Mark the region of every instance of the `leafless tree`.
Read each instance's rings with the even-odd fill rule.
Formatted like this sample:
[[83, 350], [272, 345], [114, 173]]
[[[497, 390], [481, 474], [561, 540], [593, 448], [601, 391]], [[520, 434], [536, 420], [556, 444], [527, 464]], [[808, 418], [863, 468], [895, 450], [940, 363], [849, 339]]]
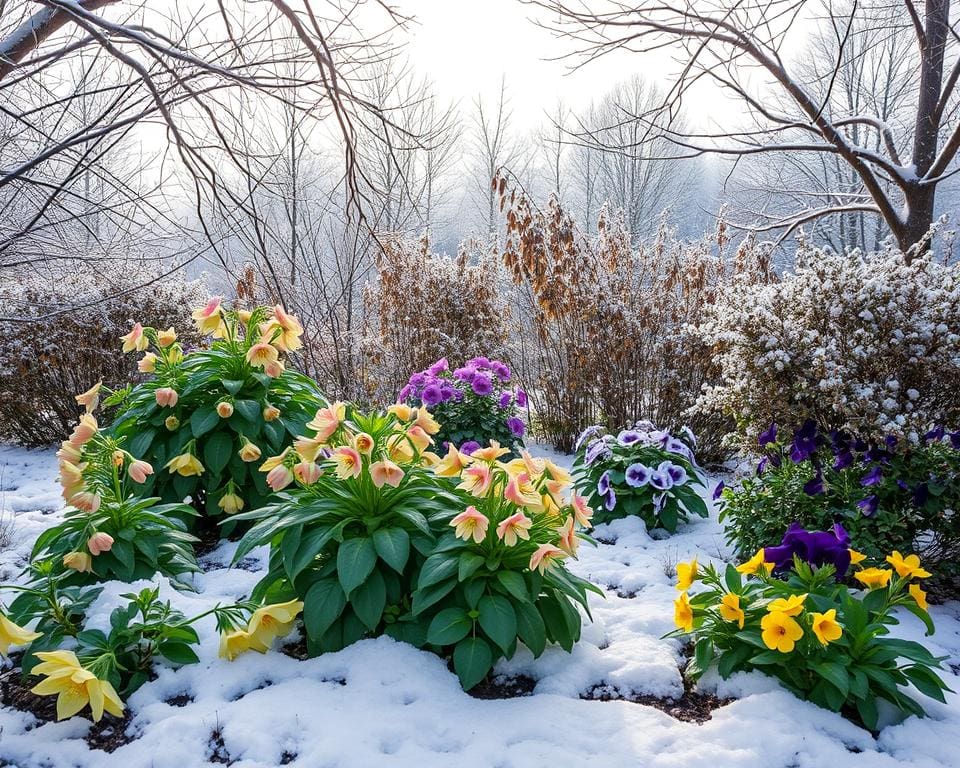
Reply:
[[[191, 190], [196, 225], [206, 242], [201, 252], [228, 268], [228, 256], [208, 217], [210, 210], [233, 211], [244, 224], [257, 215], [251, 193], [260, 184], [257, 174], [236, 185], [257, 165], [256, 159], [236, 150], [240, 110], [252, 109], [305, 131], [311, 122], [333, 125], [341, 148], [346, 211], [362, 221], [369, 182], [357, 158], [356, 145], [360, 128], [376, 125], [382, 136], [395, 130], [389, 119], [354, 86], [361, 72], [390, 53], [386, 39], [358, 28], [360, 17], [369, 27], [375, 10], [389, 30], [405, 20], [379, 0], [254, 0], [245, 4], [231, 0], [158, 6], [141, 0], [21, 0], [15, 3], [0, 2], [0, 99], [5, 137], [0, 174], [0, 203], [17, 208], [17, 216], [5, 216], [0, 224], [0, 266], [17, 265], [16, 246], [72, 209], [64, 201], [83, 200], [84, 182], [115, 149], [120, 138], [134, 135], [163, 148], [162, 164], [151, 172], [161, 180], [174, 175]], [[94, 54], [111, 62], [111, 76], [63, 88], [63, 74], [75, 68], [80, 56]], [[134, 195], [116, 176], [107, 178], [118, 199]], [[95, 97], [106, 103], [93, 110], [79, 106]], [[299, 225], [292, 221], [289, 248], [294, 248]], [[197, 250], [171, 267], [202, 255]], [[294, 217], [299, 208], [291, 206], [287, 214]]]
[[[643, 53], [667, 49], [679, 57], [680, 69], [657, 110], [636, 116], [649, 126], [651, 134], [668, 137], [682, 157], [714, 153], [740, 158], [763, 154], [816, 153], [839, 159], [855, 173], [868, 198], [838, 194], [840, 204], [830, 198], [814, 208], [803, 208], [763, 227], [790, 230], [828, 215], [865, 211], [880, 217], [903, 250], [924, 242], [933, 221], [937, 186], [956, 172], [956, 157], [960, 144], [960, 123], [956, 115], [956, 88], [960, 73], [960, 59], [956, 56], [958, 33], [950, 18], [950, 0], [880, 0], [875, 4], [805, 0], [762, 0], [746, 4], [736, 0], [643, 0], [629, 4], [615, 0], [524, 0], [544, 10], [544, 24], [576, 43], [575, 54], [588, 61], [616, 50]], [[897, 131], [868, 103], [861, 112], [830, 111], [827, 106], [854, 31], [864, 25], [914, 40], [909, 60], [915, 100], [906, 134], [898, 140]], [[752, 116], [753, 124], [742, 129], [723, 129], [711, 132], [676, 131], [669, 121], [698, 83], [710, 83], [726, 89]], [[837, 56], [825, 91], [812, 88], [789, 62], [790, 44], [814, 21], [827, 26], [837, 38]]]

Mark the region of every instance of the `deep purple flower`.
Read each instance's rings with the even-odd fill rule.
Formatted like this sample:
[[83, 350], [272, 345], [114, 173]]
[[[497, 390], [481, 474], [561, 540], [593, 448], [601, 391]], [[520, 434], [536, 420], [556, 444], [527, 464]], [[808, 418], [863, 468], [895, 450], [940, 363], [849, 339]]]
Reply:
[[444, 402], [449, 401], [454, 395], [455, 390], [451, 384], [447, 381], [443, 381], [440, 385], [441, 399]]
[[761, 433], [759, 437], [759, 447], [762, 448], [769, 444], [776, 442], [777, 434], [777, 423], [771, 423], [767, 430]]
[[683, 467], [664, 460], [658, 467], [658, 471], [665, 473], [670, 478], [671, 486], [680, 486], [686, 483], [688, 479], [687, 472]]
[[522, 408], [527, 406], [527, 396], [526, 392], [522, 389], [518, 388], [515, 393], [517, 405]]
[[840, 524], [835, 524], [830, 531], [806, 531], [800, 524], [795, 522], [789, 526], [779, 546], [764, 548], [764, 560], [775, 564], [775, 570], [786, 570], [792, 566], [794, 555], [814, 566], [833, 565], [839, 577], [844, 575], [850, 564], [849, 536]]
[[926, 504], [929, 497], [929, 488], [927, 483], [919, 483], [913, 491], [913, 502], [915, 506], [922, 507]]
[[844, 449], [835, 455], [835, 460], [833, 466], [833, 471], [839, 471], [852, 465], [854, 461], [853, 454], [848, 449]]
[[872, 486], [880, 483], [883, 477], [882, 467], [879, 465], [875, 465], [870, 471], [861, 478], [861, 485], [865, 487]]
[[658, 469], [652, 471], [649, 480], [650, 487], [660, 491], [665, 491], [671, 488], [673, 483], [669, 474]]
[[437, 404], [442, 401], [442, 391], [440, 386], [434, 383], [424, 387], [421, 397], [423, 404], [429, 407], [435, 406]]
[[872, 494], [857, 502], [857, 505], [860, 509], [862, 514], [866, 517], [871, 517], [876, 513], [878, 506], [878, 498], [876, 494]]
[[509, 381], [511, 377], [511, 372], [508, 366], [499, 361], [492, 361], [491, 368], [496, 375], [500, 380], [500, 381], [505, 383]]
[[719, 500], [721, 497], [726, 484], [722, 481], [719, 481], [715, 487], [712, 496], [712, 500]]
[[510, 392], [504, 391], [501, 395], [499, 399], [498, 404], [501, 409], [506, 409], [511, 405], [512, 401], [512, 396]]
[[909, 490], [909, 485], [905, 481], [901, 479], [897, 479], [896, 484], [900, 490], [904, 491]]
[[516, 417], [511, 417], [506, 420], [506, 424], [511, 433], [516, 437], [519, 438], [523, 436], [525, 431], [525, 426], [523, 421]]
[[477, 374], [477, 372], [475, 368], [471, 366], [465, 366], [455, 370], [453, 373], [454, 377], [469, 384]]
[[472, 379], [471, 386], [474, 393], [480, 396], [485, 396], [490, 394], [493, 390], [492, 384], [489, 378], [484, 374], [478, 374]]
[[945, 428], [941, 425], [937, 425], [925, 434], [924, 438], [925, 442], [939, 442], [946, 435]]
[[484, 356], [478, 356], [469, 361], [468, 360], [468, 365], [477, 368], [490, 368], [491, 364], [490, 359]]
[[894, 449], [898, 443], [898, 439], [895, 435], [889, 434], [885, 436], [884, 441], [888, 449]]
[[641, 463], [634, 463], [627, 468], [625, 474], [625, 480], [626, 484], [632, 487], [642, 487], [648, 484], [652, 473], [652, 469]]
[[461, 445], [460, 450], [463, 454], [469, 455], [480, 448], [480, 444], [476, 441], [471, 440], [465, 442]]
[[869, 446], [863, 439], [857, 438], [853, 444], [853, 448], [855, 452], [861, 453], [866, 452]]
[[765, 456], [758, 462], [756, 470], [756, 475], [759, 476], [763, 474], [767, 467], [770, 462], [770, 458]]
[[804, 492], [808, 495], [811, 496], [819, 495], [824, 493], [824, 485], [822, 473], [819, 468], [813, 478], [806, 483], [803, 487]]
[[641, 435], [637, 431], [631, 430], [623, 430], [618, 434], [617, 439], [620, 444], [624, 446], [629, 446], [641, 441]]
[[791, 458], [794, 463], [799, 463], [809, 458], [815, 451], [817, 446], [816, 439], [816, 427], [814, 422], [808, 419], [799, 430], [794, 433], [794, 437], [791, 449]]
[[610, 489], [611, 484], [610, 479], [610, 470], [605, 470], [597, 481], [597, 490], [600, 495], [606, 495]]

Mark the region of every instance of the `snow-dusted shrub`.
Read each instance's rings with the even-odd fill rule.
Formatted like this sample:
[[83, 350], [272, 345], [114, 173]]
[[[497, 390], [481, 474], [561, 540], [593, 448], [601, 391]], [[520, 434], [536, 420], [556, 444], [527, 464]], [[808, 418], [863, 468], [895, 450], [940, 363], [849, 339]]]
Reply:
[[[51, 279], [25, 275], [0, 287], [0, 313], [10, 319], [0, 321], [0, 440], [30, 446], [51, 445], [63, 439], [70, 431], [80, 412], [73, 396], [101, 380], [110, 388], [121, 387], [137, 375], [136, 361], [116, 354], [116, 340], [128, 330], [134, 318], [148, 316], [157, 327], [182, 326], [189, 320], [189, 307], [203, 295], [200, 285], [173, 274], [138, 290], [130, 291], [159, 275], [139, 261], [109, 267], [79, 268]], [[197, 340], [191, 332], [186, 339], [187, 343]]]
[[527, 395], [523, 389], [511, 385], [512, 372], [504, 362], [483, 357], [469, 359], [463, 366], [452, 370], [445, 357], [426, 369], [413, 374], [399, 394], [398, 400], [429, 408], [442, 427], [435, 437], [439, 446], [450, 442], [468, 453], [492, 440], [516, 450], [521, 447], [525, 428], [520, 409], [527, 405]]
[[384, 634], [406, 642], [450, 654], [464, 688], [471, 688], [487, 676], [497, 659], [512, 656], [521, 641], [538, 657], [552, 641], [569, 651], [580, 636], [581, 616], [575, 604], [586, 607], [586, 592], [599, 589], [569, 573], [562, 561], [577, 554], [578, 528], [589, 523], [590, 510], [578, 496], [567, 497], [570, 475], [550, 462], [527, 455], [504, 463], [506, 450], [492, 443], [467, 455], [451, 445], [443, 459], [429, 450], [440, 427], [427, 410], [396, 403], [385, 412], [363, 412], [342, 403], [325, 411], [291, 449], [267, 461], [268, 481], [280, 492], [275, 503], [237, 517], [256, 521], [237, 547], [235, 562], [258, 545], [271, 545], [269, 572], [254, 589], [253, 600], [302, 600], [307, 649], [312, 654], [338, 650], [362, 638]]
[[[919, 643], [890, 637], [888, 627], [899, 624], [895, 610], [913, 612], [925, 625], [929, 636], [934, 630], [921, 580], [929, 576], [915, 554], [905, 557], [896, 551], [873, 564], [862, 554], [850, 549], [847, 534], [840, 526], [828, 531], [807, 531], [796, 526], [779, 546], [767, 546], [741, 566], [728, 565], [722, 575], [712, 564], [701, 570], [696, 561], [678, 564], [678, 589], [683, 590], [674, 607], [676, 635], [694, 640], [694, 656], [685, 673], [696, 679], [714, 664], [723, 679], [739, 671], [756, 670], [777, 678], [791, 693], [858, 721], [874, 732], [879, 726], [878, 698], [887, 701], [905, 715], [924, 716], [924, 706], [912, 696], [911, 685], [922, 694], [944, 703], [947, 687], [938, 674], [943, 662]], [[853, 563], [854, 590], [837, 580]], [[687, 591], [698, 582], [704, 587], [691, 597]]]
[[689, 422], [701, 441], [701, 457], [717, 459], [721, 438], [730, 428], [723, 415], [698, 413], [691, 421], [687, 413], [704, 384], [714, 377], [712, 351], [687, 328], [698, 323], [705, 307], [713, 300], [718, 287], [737, 274], [743, 282], [771, 279], [766, 251], [747, 242], [730, 257], [725, 253], [728, 239], [722, 225], [714, 236], [692, 243], [679, 240], [664, 223], [650, 242], [633, 244], [621, 213], [601, 211], [595, 236], [586, 235], [553, 197], [543, 212], [521, 192], [507, 192], [505, 181], [500, 188], [507, 214], [507, 237], [503, 258], [520, 295], [522, 328], [519, 359], [514, 366], [530, 395], [535, 417], [534, 428], [559, 449], [571, 450], [578, 434], [590, 424], [603, 423], [609, 430], [644, 419], [674, 430]]
[[725, 413], [737, 418], [744, 446], [753, 446], [760, 431], [773, 422], [797, 428], [810, 418], [821, 430], [839, 429], [873, 442], [892, 434], [916, 443], [925, 432], [937, 424], [960, 424], [960, 266], [939, 264], [931, 257], [918, 257], [908, 266], [899, 252], [889, 251], [872, 255], [832, 255], [805, 245], [798, 251], [796, 271], [769, 285], [747, 285], [737, 281], [722, 288], [699, 330], [702, 339], [713, 347], [720, 375], [717, 385], [706, 388], [697, 407], [703, 412]]
[[272, 492], [258, 467], [263, 456], [284, 450], [325, 402], [312, 379], [285, 367], [284, 356], [299, 349], [302, 329], [297, 319], [278, 306], [249, 311], [225, 307], [217, 297], [192, 313], [199, 333], [210, 338], [207, 347], [184, 350], [172, 328], [164, 331], [137, 323], [124, 338], [124, 352], [144, 352], [137, 366], [150, 376], [143, 382], [117, 391], [105, 402], [119, 407], [115, 419], [107, 430], [111, 437], [123, 440], [123, 447], [139, 459], [149, 462], [157, 471], [144, 479], [142, 493], [155, 495], [171, 503], [190, 498], [193, 508], [202, 514], [199, 523], [216, 533], [230, 534], [233, 525], [213, 526], [210, 521], [261, 505]]
[[794, 522], [812, 529], [825, 529], [840, 523], [850, 533], [853, 546], [875, 559], [892, 550], [918, 552], [937, 577], [938, 589], [955, 589], [960, 579], [960, 431], [948, 434], [941, 427], [926, 433], [918, 446], [892, 436], [872, 445], [836, 431], [826, 434], [817, 431], [812, 420], [788, 437], [773, 425], [760, 436], [759, 449], [762, 454], [755, 476], [743, 478], [737, 486], [719, 491], [720, 519], [725, 525], [727, 539], [742, 557], [749, 555], [768, 542], [777, 539]]
[[695, 441], [691, 430], [685, 429], [682, 439], [657, 428], [649, 422], [638, 422], [633, 428], [621, 430], [615, 437], [598, 426], [587, 428], [577, 441], [574, 469], [576, 484], [594, 511], [594, 521], [600, 523], [630, 515], [640, 516], [648, 529], [661, 528], [671, 533], [675, 532], [679, 522], [686, 521], [691, 512], [705, 518], [709, 511], [694, 486], [703, 487], [703, 480], [693, 452]]
[[502, 271], [496, 258], [486, 253], [475, 243], [464, 243], [455, 259], [431, 252], [425, 236], [420, 242], [400, 239], [387, 241], [377, 257], [377, 278], [364, 290], [365, 329], [362, 347], [365, 358], [362, 387], [366, 397], [378, 404], [388, 404], [407, 382], [411, 372], [423, 370], [438, 359], [464, 360], [481, 355], [500, 357], [505, 349], [509, 325], [509, 306], [502, 291]]

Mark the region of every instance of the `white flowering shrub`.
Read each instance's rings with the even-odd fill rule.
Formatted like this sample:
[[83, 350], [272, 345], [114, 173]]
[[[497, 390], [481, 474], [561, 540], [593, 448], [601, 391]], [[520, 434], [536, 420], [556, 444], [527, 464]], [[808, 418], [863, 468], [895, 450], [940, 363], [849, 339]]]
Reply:
[[744, 445], [755, 446], [758, 433], [774, 422], [794, 427], [811, 418], [822, 430], [838, 429], [870, 441], [892, 434], [915, 443], [931, 426], [960, 424], [960, 267], [920, 256], [907, 265], [902, 254], [892, 250], [870, 255], [833, 255], [802, 244], [795, 271], [776, 283], [765, 285], [732, 283], [722, 287], [698, 332], [714, 349], [721, 376], [718, 385], [705, 387], [696, 407], [707, 412], [725, 412], [737, 418]]
[[[57, 275], [20, 275], [0, 286], [0, 305], [6, 320], [0, 320], [0, 440], [32, 446], [50, 445], [68, 436], [82, 410], [74, 398], [100, 380], [111, 389], [122, 387], [137, 376], [136, 360], [116, 354], [119, 338], [128, 332], [135, 319], [147, 316], [157, 328], [192, 326], [189, 311], [207, 295], [200, 283], [186, 280], [179, 273], [147, 285], [161, 270], [133, 260], [126, 262], [103, 262], [93, 267], [81, 266]], [[199, 337], [188, 333], [183, 341], [196, 342]]]

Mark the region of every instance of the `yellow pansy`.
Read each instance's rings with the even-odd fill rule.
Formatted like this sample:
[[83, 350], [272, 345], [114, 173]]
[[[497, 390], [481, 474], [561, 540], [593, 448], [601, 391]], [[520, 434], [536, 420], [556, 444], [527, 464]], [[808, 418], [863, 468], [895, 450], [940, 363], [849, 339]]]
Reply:
[[822, 645], [826, 645], [840, 638], [842, 634], [842, 627], [836, 620], [836, 609], [831, 609], [823, 613], [814, 612], [812, 615], [812, 630]]
[[687, 591], [696, 580], [698, 571], [698, 563], [695, 557], [690, 563], [678, 563], [676, 567], [678, 580], [676, 586], [676, 588], [682, 591]]
[[886, 560], [896, 571], [901, 578], [926, 578], [931, 576], [931, 573], [920, 567], [920, 559], [915, 553], [904, 557], [896, 549]]
[[792, 617], [801, 613], [808, 594], [805, 593], [801, 595], [792, 595], [787, 599], [780, 598], [773, 600], [767, 607], [768, 612], [780, 612]]
[[756, 575], [762, 570], [767, 574], [771, 573], [774, 567], [774, 563], [765, 561], [764, 553], [764, 549], [760, 549], [750, 560], [736, 567], [736, 570], [742, 574]]
[[852, 565], [857, 565], [866, 559], [866, 555], [855, 550], [849, 548], [850, 561]]
[[89, 703], [94, 722], [100, 721], [105, 711], [120, 718], [124, 710], [124, 706], [112, 685], [108, 681], [100, 680], [90, 671], [82, 667], [73, 651], [36, 652], [41, 662], [32, 669], [33, 674], [47, 677], [32, 688], [31, 692], [37, 695], [50, 695], [57, 694], [57, 719], [61, 720], [75, 715]]
[[782, 612], [772, 612], [764, 616], [761, 621], [761, 636], [764, 643], [770, 650], [777, 650], [783, 653], [789, 653], [794, 649], [796, 641], [803, 637], [803, 631], [799, 624], [793, 618]]
[[719, 613], [724, 620], [737, 623], [739, 628], [743, 630], [745, 619], [745, 614], [740, 605], [740, 597], [732, 593], [728, 593], [723, 596], [719, 605]]
[[674, 601], [675, 614], [674, 615], [675, 625], [685, 632], [691, 632], [693, 628], [693, 610], [686, 592], [682, 592], [678, 598]]
[[888, 569], [868, 568], [859, 571], [854, 574], [854, 577], [869, 589], [883, 588], [887, 586], [892, 576], [892, 571]]

